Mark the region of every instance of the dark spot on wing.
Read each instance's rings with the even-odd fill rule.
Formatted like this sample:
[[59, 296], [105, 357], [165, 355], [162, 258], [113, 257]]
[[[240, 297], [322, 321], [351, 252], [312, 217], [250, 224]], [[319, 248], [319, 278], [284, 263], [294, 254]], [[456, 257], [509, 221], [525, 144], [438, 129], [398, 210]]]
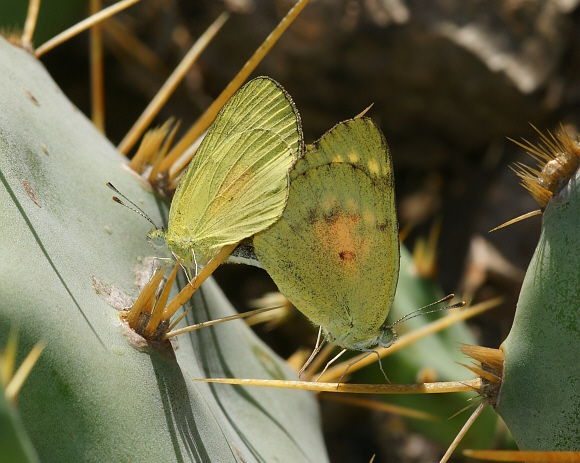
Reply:
[[313, 224], [317, 222], [318, 220], [318, 211], [315, 209], [310, 209], [308, 212], [306, 219], [309, 224]]
[[343, 251], [339, 252], [339, 256], [341, 260], [346, 261], [352, 261], [356, 259], [356, 254], [352, 251], [350, 251], [346, 250], [348, 251]]
[[342, 212], [337, 209], [333, 209], [323, 215], [324, 221], [328, 224], [333, 224], [338, 219]]
[[383, 232], [387, 229], [388, 225], [388, 221], [381, 223], [377, 223], [376, 227], [379, 231]]

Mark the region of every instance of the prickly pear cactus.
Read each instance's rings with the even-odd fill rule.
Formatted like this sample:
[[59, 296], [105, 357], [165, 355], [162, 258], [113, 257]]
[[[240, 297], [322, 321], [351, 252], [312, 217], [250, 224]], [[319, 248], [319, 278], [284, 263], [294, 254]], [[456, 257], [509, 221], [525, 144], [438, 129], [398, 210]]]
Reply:
[[[27, 352], [41, 338], [47, 347], [20, 393], [18, 407], [24, 427], [42, 461], [224, 461], [327, 461], [320, 430], [317, 406], [313, 396], [308, 392], [198, 384], [192, 379], [210, 376], [229, 376], [259, 378], [292, 378], [296, 376], [240, 320], [180, 337], [176, 350], [134, 349], [120, 326], [118, 313], [101, 294], [114, 288], [137, 296], [134, 271], [142, 258], [153, 253], [145, 239], [149, 224], [139, 216], [113, 203], [105, 182], [109, 180], [151, 214], [159, 209], [152, 194], [124, 167], [125, 160], [76, 108], [68, 101], [37, 60], [23, 50], [12, 47], [0, 38], [0, 219], [0, 346], [4, 343], [11, 325], [19, 327], [21, 352]], [[233, 310], [215, 283], [210, 279], [194, 297], [193, 317], [200, 319], [229, 315]], [[159, 211], [153, 219], [160, 223]]]
[[550, 200], [544, 212], [540, 239], [524, 280], [512, 329], [502, 346], [505, 358], [503, 383], [496, 408], [508, 426], [520, 448], [528, 450], [580, 450], [580, 333], [580, 199], [579, 176], [577, 172], [563, 189]]

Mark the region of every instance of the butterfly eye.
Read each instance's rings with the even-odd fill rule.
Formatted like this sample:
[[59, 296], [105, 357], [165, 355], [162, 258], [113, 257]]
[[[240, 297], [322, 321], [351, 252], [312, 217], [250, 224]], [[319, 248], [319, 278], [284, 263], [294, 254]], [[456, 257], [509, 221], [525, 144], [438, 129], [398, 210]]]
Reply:
[[147, 237], [148, 241], [151, 243], [153, 247], [157, 248], [161, 248], [165, 246], [165, 233], [163, 229], [154, 229], [149, 232], [149, 233]]
[[398, 336], [394, 329], [391, 327], [385, 327], [383, 332], [382, 333], [379, 338], [379, 345], [384, 348], [389, 347], [395, 342]]

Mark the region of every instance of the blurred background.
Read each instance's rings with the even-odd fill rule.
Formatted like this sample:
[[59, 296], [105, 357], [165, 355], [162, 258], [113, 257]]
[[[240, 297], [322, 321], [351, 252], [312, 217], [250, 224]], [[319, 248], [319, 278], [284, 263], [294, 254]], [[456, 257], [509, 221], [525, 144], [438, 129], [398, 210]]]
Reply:
[[[512, 168], [515, 162], [536, 163], [509, 138], [537, 143], [539, 139], [531, 124], [543, 132], [556, 130], [560, 124], [575, 132], [579, 121], [580, 85], [580, 36], [578, 0], [431, 0], [312, 0], [252, 75], [272, 76], [291, 94], [301, 115], [307, 144], [312, 142], [341, 120], [351, 118], [373, 103], [368, 115], [380, 125], [392, 151], [400, 229], [411, 230], [403, 243], [410, 249], [441, 220], [435, 279], [444, 292], [472, 293], [475, 302], [502, 294], [505, 303], [468, 324], [480, 346], [498, 347], [509, 331], [522, 279], [540, 233], [541, 217], [534, 217], [490, 234], [488, 230], [514, 217], [539, 208], [521, 185]], [[232, 15], [153, 123], [158, 126], [172, 116], [181, 120], [181, 132], [198, 118], [291, 7], [294, 0], [144, 0], [104, 24], [105, 135], [117, 145], [188, 49], [222, 11], [230, 11]], [[407, 430], [398, 418], [334, 403], [323, 403], [324, 424], [331, 461], [368, 461], [374, 452], [378, 461], [428, 462], [440, 458], [441, 446]], [[84, 33], [47, 54], [41, 59], [60, 87], [80, 110], [90, 115], [88, 33]], [[214, 274], [237, 309], [246, 310], [250, 301], [276, 288], [264, 271], [244, 266], [223, 266]], [[34, 43], [36, 47], [88, 14], [87, 2], [75, 0], [43, 0]], [[256, 331], [281, 355], [288, 358], [298, 347], [314, 343], [316, 330], [299, 314], [290, 322], [271, 331], [259, 326]], [[0, 27], [21, 29], [26, 13], [26, 0], [1, 0]]]

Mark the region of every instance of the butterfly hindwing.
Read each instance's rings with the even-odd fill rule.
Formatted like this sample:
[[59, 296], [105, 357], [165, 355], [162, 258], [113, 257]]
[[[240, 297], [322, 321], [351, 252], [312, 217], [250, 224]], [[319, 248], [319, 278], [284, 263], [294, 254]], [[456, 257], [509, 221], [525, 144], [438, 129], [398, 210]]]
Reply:
[[281, 219], [268, 229], [253, 238], [256, 254], [283, 294], [314, 322], [322, 326], [331, 339], [345, 347], [359, 347], [376, 338], [391, 306], [398, 277], [399, 263], [399, 243], [394, 198], [394, 184], [391, 159], [384, 137], [376, 125], [368, 118], [358, 118], [338, 124], [307, 150], [290, 174], [291, 182], [287, 207]]

